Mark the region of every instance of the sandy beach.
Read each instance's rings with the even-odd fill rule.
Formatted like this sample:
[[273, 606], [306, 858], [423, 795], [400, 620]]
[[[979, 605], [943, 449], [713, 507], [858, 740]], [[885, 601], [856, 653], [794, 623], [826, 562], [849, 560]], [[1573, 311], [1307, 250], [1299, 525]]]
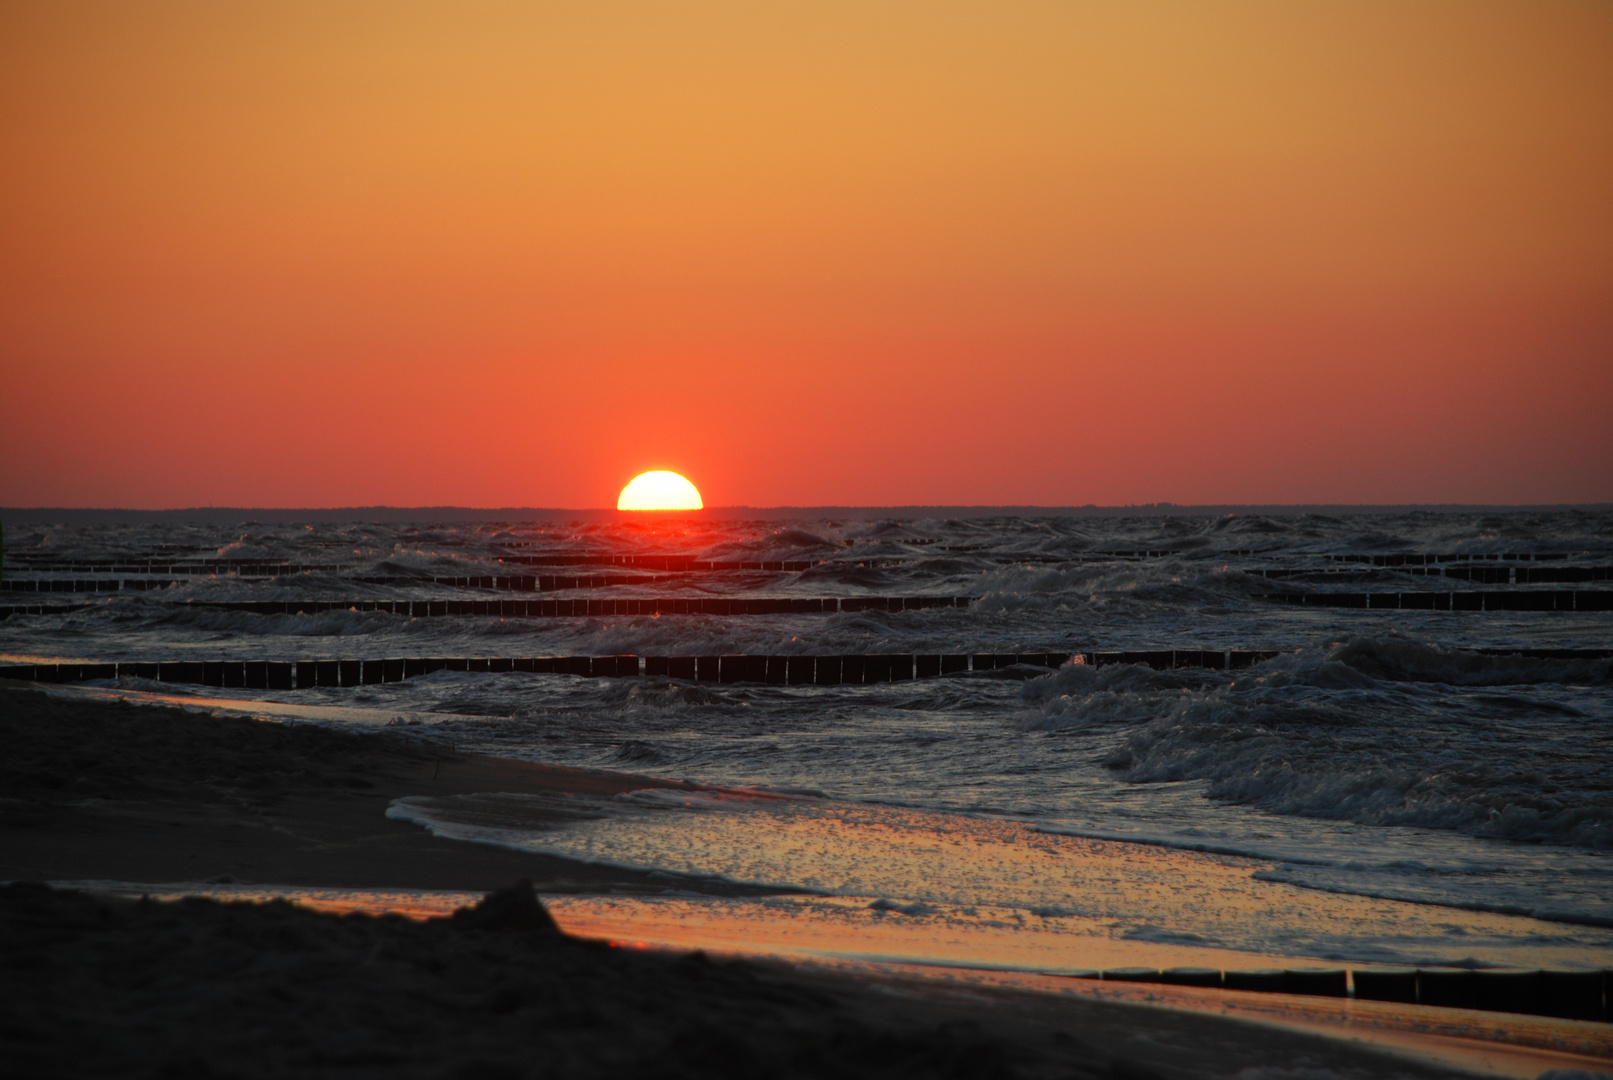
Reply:
[[17, 1076], [547, 1076], [1168, 1077], [1264, 1075], [1423, 1077], [1448, 1074], [1342, 1043], [1192, 1014], [999, 990], [939, 988], [918, 980], [860, 980], [763, 963], [714, 961], [699, 952], [674, 957], [580, 941], [560, 935], [528, 888], [514, 887], [446, 920], [330, 916], [283, 904], [112, 902], [29, 884], [0, 887], [0, 979], [8, 1020], [0, 1035]]
[[400, 734], [352, 734], [309, 725], [289, 726], [233, 717], [199, 717], [179, 709], [114, 702], [65, 701], [26, 690], [0, 691], [0, 730], [7, 748], [0, 786], [0, 880], [84, 880], [226, 882], [489, 891], [525, 877], [546, 893], [697, 891], [726, 896], [761, 893], [715, 881], [638, 873], [500, 848], [438, 840], [417, 826], [384, 817], [389, 802], [401, 796], [495, 791], [603, 794], [669, 786], [667, 781], [627, 774], [542, 767], [502, 759], [455, 754], [448, 746]]
[[736, 3], [6, 0], [0, 34], [0, 1078], [879, 1077], [1340, 1080], [1447, 1075], [1512, 1080], [1613, 1080], [1613, 136], [1613, 2], [1424, 0], [1413, 3]]
[[64, 701], [27, 689], [0, 689], [4, 816], [0, 821], [0, 902], [7, 1054], [29, 1075], [591, 1076], [612, 1075], [1218, 1076], [1253, 1068], [1328, 1068], [1341, 1075], [1436, 1075], [1439, 1070], [1359, 1046], [1213, 1016], [983, 986], [949, 987], [908, 975], [877, 976], [588, 943], [560, 934], [529, 886], [517, 886], [454, 919], [322, 914], [289, 904], [123, 901], [33, 883], [59, 880], [276, 882], [370, 888], [492, 890], [523, 878], [547, 893], [744, 893], [735, 886], [635, 873], [443, 839], [383, 815], [392, 797], [484, 790], [605, 792], [665, 784], [638, 776], [534, 767], [467, 756], [392, 732], [359, 734], [108, 702]]

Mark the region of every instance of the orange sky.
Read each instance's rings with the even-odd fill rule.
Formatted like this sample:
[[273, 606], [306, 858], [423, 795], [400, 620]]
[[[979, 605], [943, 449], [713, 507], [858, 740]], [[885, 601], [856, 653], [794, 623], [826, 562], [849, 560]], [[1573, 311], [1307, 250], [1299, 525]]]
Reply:
[[694, 479], [709, 505], [1613, 501], [1613, 5], [1605, 3], [801, 3], [7, 3], [0, 11], [0, 505], [169, 507], [397, 504], [608, 506], [636, 471], [671, 467]]

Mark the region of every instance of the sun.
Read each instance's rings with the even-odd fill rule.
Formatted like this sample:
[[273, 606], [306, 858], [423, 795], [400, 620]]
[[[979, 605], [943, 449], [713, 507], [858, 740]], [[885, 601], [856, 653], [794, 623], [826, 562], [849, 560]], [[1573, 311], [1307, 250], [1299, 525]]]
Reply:
[[682, 476], [672, 471], [657, 470], [643, 473], [636, 477], [623, 488], [618, 501], [618, 510], [646, 511], [695, 510], [704, 508], [701, 496], [693, 484]]

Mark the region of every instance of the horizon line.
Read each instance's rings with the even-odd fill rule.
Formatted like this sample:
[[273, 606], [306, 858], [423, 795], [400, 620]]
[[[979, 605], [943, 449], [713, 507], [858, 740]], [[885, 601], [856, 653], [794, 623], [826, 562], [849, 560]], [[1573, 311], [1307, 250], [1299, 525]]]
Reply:
[[1416, 512], [1467, 513], [1535, 511], [1605, 512], [1613, 509], [1613, 503], [1497, 504], [1449, 503], [1223, 503], [1189, 504], [1156, 502], [1120, 505], [946, 504], [784, 506], [729, 505], [682, 511], [623, 511], [607, 507], [584, 508], [538, 507], [399, 506], [386, 504], [328, 507], [244, 507], [220, 506], [153, 509], [118, 507], [0, 507], [0, 518], [37, 524], [79, 522], [99, 518], [104, 521], [174, 519], [221, 521], [267, 520], [275, 522], [353, 520], [391, 521], [422, 520], [496, 521], [562, 517], [614, 518], [640, 514], [665, 515], [665, 519], [780, 516], [825, 518], [896, 517], [1017, 517], [1216, 516], [1239, 514], [1293, 515], [1318, 513], [1347, 515]]

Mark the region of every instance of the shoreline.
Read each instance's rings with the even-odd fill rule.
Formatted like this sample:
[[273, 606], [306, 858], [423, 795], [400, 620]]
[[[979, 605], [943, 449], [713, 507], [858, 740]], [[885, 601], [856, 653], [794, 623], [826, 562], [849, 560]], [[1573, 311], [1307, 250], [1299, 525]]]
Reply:
[[[698, 893], [714, 896], [761, 896], [790, 891], [608, 866], [490, 845], [440, 839], [418, 825], [385, 817], [392, 800], [409, 795], [451, 795], [484, 792], [609, 795], [642, 788], [690, 789], [689, 785], [631, 774], [538, 765], [460, 753], [385, 731], [358, 733], [224, 716], [201, 716], [178, 707], [64, 698], [5, 685], [0, 688], [0, 728], [10, 757], [0, 769], [0, 881], [112, 880], [149, 883], [200, 882], [489, 892], [524, 877], [545, 893]], [[138, 718], [138, 729], [118, 730]]]
[[[84, 976], [73, 965], [100, 964], [134, 948], [196, 1010], [223, 989], [183, 954], [150, 961], [152, 935], [171, 932], [173, 919], [208, 927], [223, 919], [253, 939], [297, 912], [300, 940], [362, 938], [364, 956], [415, 939], [398, 925], [428, 926], [429, 953], [454, 966], [470, 943], [440, 928], [447, 920], [322, 911], [319, 903], [219, 903], [193, 897], [209, 885], [271, 893], [276, 886], [337, 890], [490, 893], [522, 878], [554, 899], [562, 924], [649, 964], [629, 980], [671, 980], [682, 995], [690, 957], [714, 945], [734, 980], [696, 1019], [742, 1041], [727, 1025], [758, 978], [794, 1001], [778, 1015], [814, 1047], [844, 1031], [848, 1015], [887, 1033], [957, 1029], [969, 1034], [953, 1051], [1035, 1064], [1028, 1075], [1067, 1074], [1101, 1045], [1110, 1075], [1135, 1075], [1138, 1062], [1162, 1076], [1215, 1075], [1199, 1066], [1208, 1046], [1251, 1067], [1348, 1058], [1369, 1075], [1448, 1075], [1450, 1069], [1530, 1078], [1545, 1067], [1584, 1067], [1590, 1059], [1501, 1042], [1439, 1044], [1444, 1035], [1385, 1034], [1317, 1013], [1282, 1017], [1270, 995], [1251, 1010], [1226, 996], [1159, 986], [1100, 984], [1012, 970], [980, 969], [769, 952], [767, 940], [694, 933], [657, 939], [645, 904], [740, 904], [754, 920], [778, 919], [777, 905], [817, 900], [810, 894], [618, 868], [435, 836], [422, 827], [385, 816], [395, 797], [496, 791], [605, 796], [641, 789], [701, 790], [701, 786], [626, 773], [548, 766], [462, 754], [394, 729], [340, 730], [317, 724], [279, 723], [122, 699], [56, 695], [35, 688], [0, 685], [0, 737], [10, 753], [0, 762], [0, 875], [0, 893], [33, 912], [7, 949], [26, 960], [39, 957], [63, 987]], [[116, 932], [101, 949], [75, 955], [33, 939], [38, 923], [86, 903]], [[231, 985], [235, 995], [290, 993], [298, 1001], [391, 992], [345, 964], [324, 986]], [[90, 1022], [76, 1011], [84, 993], [118, 1015], [136, 1015], [146, 1005], [78, 987], [54, 1000], [48, 1021], [66, 1031]], [[100, 898], [118, 885], [178, 885], [193, 898], [158, 904]], [[614, 960], [586, 973], [598, 983], [587, 1006], [610, 1016], [622, 989]], [[415, 1020], [439, 1028], [438, 1053], [484, 1022], [428, 1010]], [[910, 1045], [917, 1076], [935, 1073], [925, 1037]], [[1057, 1033], [1072, 1029], [1093, 1042], [1078, 1054], [1057, 1043]], [[13, 996], [39, 983], [36, 969], [5, 990]], [[495, 981], [528, 977], [497, 965], [482, 975]], [[41, 884], [71, 881], [91, 890], [87, 896]], [[250, 1044], [272, 1037], [256, 1028], [235, 1033]], [[585, 917], [615, 903], [615, 923]], [[128, 911], [173, 915], [147, 926]], [[1140, 1050], [1113, 1033], [1128, 1031], [1153, 1047]], [[662, 1022], [654, 1038], [674, 1041], [678, 1031]], [[746, 1054], [767, 1056], [772, 1047], [748, 1043]], [[277, 948], [262, 937], [258, 961]]]
[[[428, 722], [446, 715], [328, 704], [297, 704], [268, 699], [175, 694], [112, 687], [8, 681], [0, 677], [0, 688], [40, 693], [59, 700], [102, 705], [120, 703], [146, 708], [173, 708], [194, 716], [227, 717], [288, 723], [332, 723], [397, 739], [402, 746], [418, 744], [441, 748], [441, 743], [411, 728], [395, 729], [376, 718], [409, 716]], [[390, 796], [484, 793], [491, 791], [538, 794], [610, 795], [639, 790], [725, 791], [719, 786], [660, 778], [618, 770], [528, 763], [509, 758], [453, 751], [436, 754], [445, 769], [441, 783], [426, 791], [415, 776], [402, 778]], [[1284, 879], [1282, 883], [1297, 889], [1370, 902], [1377, 901], [1462, 914], [1489, 915], [1592, 928], [1613, 928], [1610, 917], [1556, 909], [1534, 910], [1507, 903], [1428, 898], [1389, 892], [1342, 888]], [[813, 890], [788, 884], [745, 882], [662, 870], [642, 871], [630, 866], [508, 847], [501, 840], [454, 838], [453, 844], [475, 843], [624, 876], [623, 890], [647, 873], [663, 882], [660, 888], [645, 887], [647, 895], [665, 891], [668, 878], [706, 895], [819, 895]], [[1035, 825], [1037, 833], [1199, 855], [1222, 856], [1259, 862], [1288, 861], [1283, 855], [1252, 848], [1093, 829]], [[355, 886], [355, 881], [267, 881], [263, 884]], [[456, 888], [451, 885], [415, 885], [384, 882], [375, 887]], [[71, 876], [33, 876], [24, 880], [95, 880]], [[539, 892], [577, 892], [563, 885]], [[405, 815], [388, 815], [407, 822]]]
[[[916, 978], [912, 972], [828, 967], [649, 950], [572, 938], [558, 932], [526, 882], [444, 919], [328, 915], [285, 903], [112, 901], [27, 883], [0, 887], [0, 997], [16, 1023], [0, 1026], [0, 1047], [29, 1075], [353, 1076], [398, 1077], [617, 1076], [1078, 1077], [1155, 1080], [1262, 1075], [1429, 1077], [1490, 1074], [1443, 1060], [1269, 1023], [1120, 1001], [1048, 993], [984, 980]], [[1551, 1066], [1584, 1064], [1562, 1055], [1546, 1056]], [[1533, 1076], [1515, 1064], [1502, 1075]]]
[[[15, 759], [0, 778], [0, 880], [310, 887], [485, 892], [525, 876], [544, 894], [730, 898], [794, 897], [860, 903], [908, 915], [902, 893], [820, 891], [787, 875], [719, 874], [691, 859], [677, 867], [566, 848], [569, 825], [616, 814], [614, 797], [636, 791], [755, 795], [708, 784], [608, 769], [542, 764], [464, 752], [393, 711], [0, 681], [0, 710], [20, 701], [55, 729], [85, 723], [91, 745], [108, 737], [107, 718], [140, 716], [136, 743], [113, 733], [119, 767], [110, 774], [81, 749], [53, 748], [64, 776], [80, 763], [90, 767], [66, 788], [53, 788], [26, 774], [47, 766], [13, 724], [2, 727]], [[1378, 919], [1381, 904], [1400, 905], [1422, 930], [1443, 911], [1473, 932], [1485, 932], [1487, 921], [1517, 920], [1599, 928], [1603, 921], [1335, 889], [1226, 869], [1222, 855], [1256, 868], [1270, 856], [1134, 837], [1032, 827], [1033, 837], [1067, 841], [1070, 888], [1109, 888], [1116, 873], [1143, 890], [1181, 873], [1246, 905], [1277, 903], [1248, 882], [1257, 880], [1303, 904], [1286, 918]], [[1036, 970], [1123, 966], [1249, 968], [1449, 963], [1447, 958], [1370, 960], [1338, 953], [1276, 949], [1213, 937], [1208, 941], [1098, 940], [1090, 931], [1045, 935]], [[949, 951], [848, 947], [844, 955], [891, 955], [922, 962], [954, 963], [1006, 947], [1000, 940]], [[518, 830], [538, 830], [537, 842], [510, 843], [499, 806], [458, 810], [454, 796], [517, 796]], [[1015, 909], [977, 900], [964, 909], [937, 900], [918, 907], [941, 918], [979, 905], [986, 926], [995, 918], [1018, 922]], [[1501, 966], [1581, 966], [1537, 948], [1528, 956], [1499, 958]], [[1021, 968], [1035, 929], [1021, 925], [1010, 948]], [[1059, 912], [1064, 928], [1104, 922], [1100, 913]], [[211, 757], [187, 763], [173, 754], [205, 744]], [[1173, 911], [1137, 909], [1134, 918], [1171, 919]], [[749, 838], [716, 832], [701, 841], [747, 843]], [[173, 783], [206, 764], [202, 784]], [[168, 781], [129, 784], [129, 771]], [[555, 825], [556, 844], [541, 842], [544, 823]], [[1310, 897], [1334, 898], [1307, 915]], [[883, 853], [898, 860], [914, 854], [904, 848]], [[1160, 864], [1143, 874], [1131, 869], [1139, 862]], [[791, 834], [795, 842], [816, 842], [808, 832]]]
[[[940, 504], [893, 506], [727, 506], [666, 512], [671, 520], [727, 521], [936, 519], [976, 520], [998, 518], [1213, 518], [1231, 515], [1288, 516], [1381, 516], [1412, 513], [1461, 514], [1525, 512], [1606, 512], [1613, 503], [1478, 504], [1474, 503], [1303, 504], [1181, 504], [1157, 502], [1108, 506]], [[467, 507], [455, 506], [403, 507], [381, 505], [321, 508], [205, 507], [154, 509], [106, 507], [0, 507], [0, 516], [19, 525], [146, 524], [176, 522], [217, 524], [394, 523], [424, 521], [449, 524], [532, 522], [617, 522], [635, 514], [612, 508]]]
[[[1433, 1064], [1531, 1079], [1550, 1067], [1600, 1071], [1613, 1059], [1613, 1027], [1603, 1023], [1324, 995], [1236, 990], [1093, 978], [1096, 973], [1017, 965], [1002, 952], [974, 963], [881, 953], [877, 950], [840, 948], [853, 942], [788, 940], [765, 923], [765, 908], [782, 924], [798, 917], [777, 909], [811, 897], [781, 897], [748, 899], [557, 896], [543, 897], [544, 906], [563, 932], [571, 937], [673, 957], [698, 951], [731, 961], [781, 964], [797, 970], [843, 976], [865, 984], [909, 986], [921, 993], [956, 987], [1023, 992], [1060, 998], [1078, 998], [1243, 1020], [1308, 1034], [1367, 1041]], [[484, 899], [471, 893], [233, 887], [181, 883], [151, 888], [104, 882], [51, 882], [52, 887], [114, 900], [180, 900], [199, 897], [222, 903], [272, 903], [283, 899], [308, 910], [335, 915], [402, 916], [415, 921], [441, 920]], [[760, 918], [740, 919], [737, 933], [721, 917], [667, 921], [657, 909], [685, 905], [763, 908]]]

